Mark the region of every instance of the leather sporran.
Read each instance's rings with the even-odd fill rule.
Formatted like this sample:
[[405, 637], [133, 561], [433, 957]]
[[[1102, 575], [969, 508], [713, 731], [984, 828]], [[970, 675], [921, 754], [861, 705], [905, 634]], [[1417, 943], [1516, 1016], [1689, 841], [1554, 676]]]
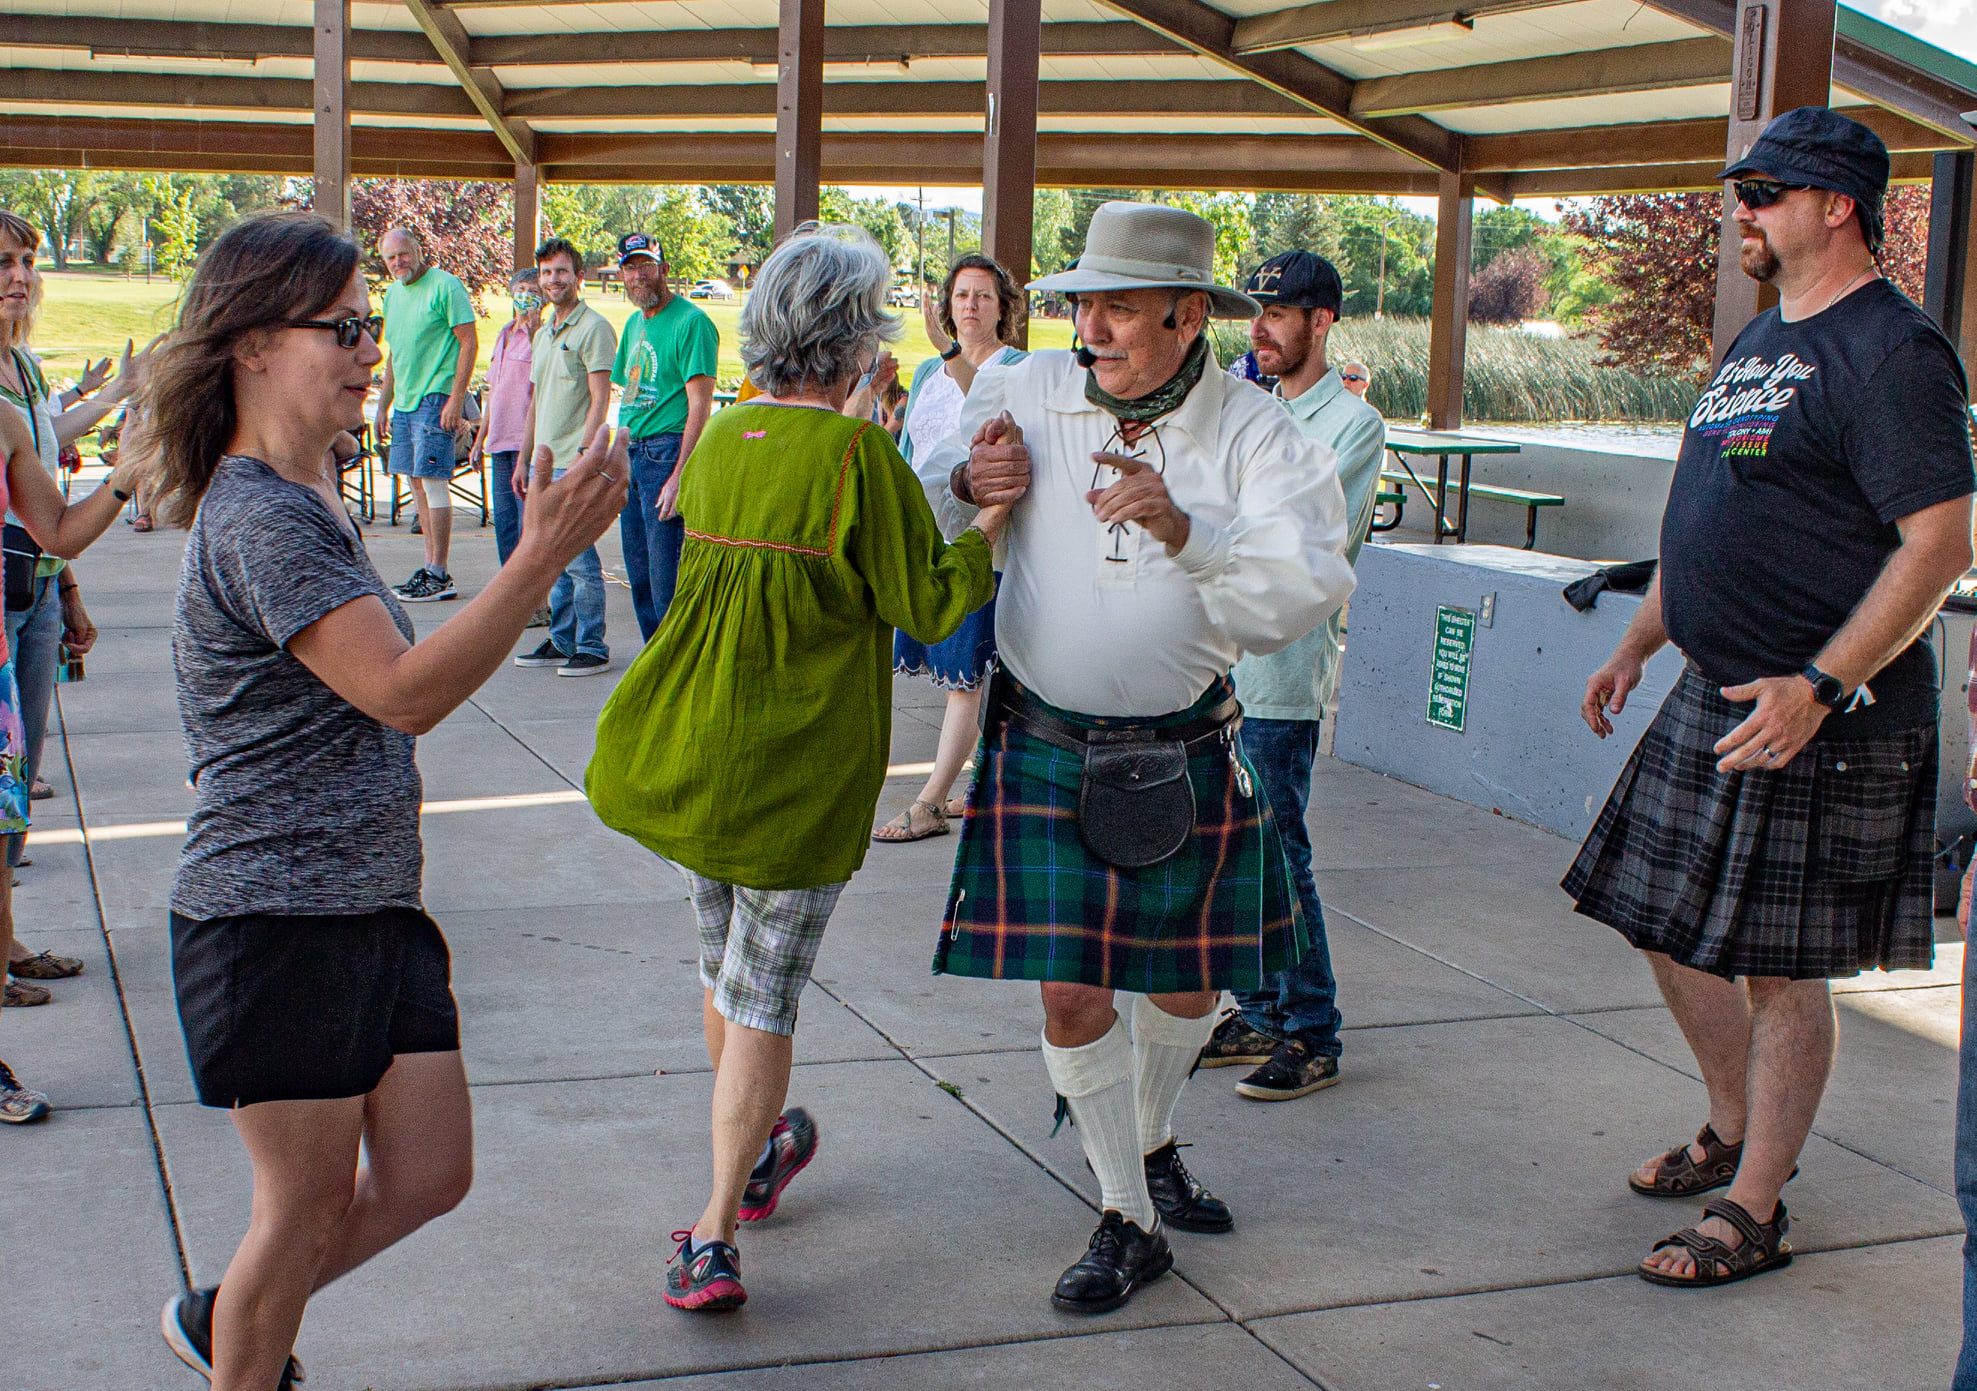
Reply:
[[1124, 870], [1154, 866], [1178, 853], [1193, 832], [1196, 812], [1185, 744], [1178, 740], [1147, 739], [1144, 735], [1105, 743], [1103, 733], [1095, 733], [1085, 751], [1078, 809], [1081, 836], [1088, 849], [1102, 861]]

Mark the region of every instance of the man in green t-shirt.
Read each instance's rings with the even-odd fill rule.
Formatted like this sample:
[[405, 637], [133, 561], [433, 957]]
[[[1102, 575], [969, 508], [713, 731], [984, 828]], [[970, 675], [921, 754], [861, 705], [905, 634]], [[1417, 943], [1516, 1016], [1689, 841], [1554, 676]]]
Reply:
[[665, 615], [673, 595], [685, 530], [676, 508], [680, 462], [689, 457], [711, 413], [719, 339], [711, 319], [687, 298], [670, 290], [664, 249], [657, 239], [636, 231], [619, 239], [619, 263], [627, 297], [641, 311], [626, 323], [610, 379], [623, 389], [619, 423], [631, 431], [631, 488], [619, 522], [625, 565], [643, 638], [649, 641]]
[[[552, 238], [536, 249], [538, 282], [549, 308], [532, 342], [532, 401], [512, 483], [525, 508], [529, 472], [538, 446], [549, 448], [556, 477], [572, 464], [597, 431], [606, 427], [617, 336], [608, 321], [581, 300], [582, 254], [566, 239]], [[593, 676], [610, 668], [610, 657], [605, 640], [605, 597], [600, 560], [593, 545], [572, 561], [551, 591], [550, 637], [538, 647], [514, 658], [519, 666], [556, 667], [560, 676]]]
[[426, 563], [396, 590], [406, 601], [425, 602], [456, 598], [456, 587], [447, 569], [451, 525], [450, 483], [455, 465], [455, 432], [460, 426], [478, 350], [474, 308], [463, 283], [448, 271], [428, 265], [419, 235], [409, 227], [395, 227], [379, 238], [379, 252], [394, 280], [383, 295], [384, 343], [388, 356], [374, 423], [379, 446], [389, 443], [388, 470], [394, 475], [409, 474], [424, 541]]

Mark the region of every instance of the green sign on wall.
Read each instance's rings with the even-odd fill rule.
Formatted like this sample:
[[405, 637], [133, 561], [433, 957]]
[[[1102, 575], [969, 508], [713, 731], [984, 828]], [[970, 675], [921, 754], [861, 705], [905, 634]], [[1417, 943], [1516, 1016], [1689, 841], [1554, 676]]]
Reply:
[[1439, 607], [1436, 616], [1436, 629], [1427, 720], [1431, 724], [1461, 733], [1464, 729], [1476, 617], [1472, 611], [1458, 608]]

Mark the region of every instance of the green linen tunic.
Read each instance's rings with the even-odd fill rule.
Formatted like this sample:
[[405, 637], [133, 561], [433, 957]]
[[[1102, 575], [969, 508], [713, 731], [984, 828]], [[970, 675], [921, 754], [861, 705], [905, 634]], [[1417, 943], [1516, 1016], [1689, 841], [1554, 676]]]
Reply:
[[991, 547], [976, 529], [944, 544], [919, 482], [883, 428], [822, 410], [749, 403], [716, 412], [682, 474], [679, 507], [687, 525], [676, 593], [667, 616], [604, 706], [586, 782], [589, 799], [603, 823], [705, 877], [756, 889], [806, 888], [847, 881], [864, 860], [890, 746], [892, 629], [931, 644], [948, 636], [992, 595]]

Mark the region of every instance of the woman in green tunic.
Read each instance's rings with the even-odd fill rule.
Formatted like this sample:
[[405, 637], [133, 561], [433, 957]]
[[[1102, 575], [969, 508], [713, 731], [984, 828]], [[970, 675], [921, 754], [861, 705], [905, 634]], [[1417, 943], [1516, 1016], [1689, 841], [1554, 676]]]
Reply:
[[713, 1103], [713, 1195], [670, 1265], [665, 1300], [682, 1309], [733, 1309], [745, 1300], [734, 1242], [737, 1222], [768, 1217], [787, 1183], [816, 1153], [817, 1127], [799, 1107], [783, 1115], [798, 1002], [832, 908], [862, 859], [889, 752], [892, 632], [896, 627], [927, 643], [946, 637], [992, 594], [991, 547], [1020, 488], [983, 510], [971, 530], [945, 545], [919, 483], [883, 428], [836, 413], [898, 323], [883, 307], [892, 272], [877, 244], [855, 229], [829, 229], [786, 241], [763, 265], [741, 320], [743, 364], [762, 395], [716, 414], [683, 471], [678, 505], [687, 527], [676, 596], [665, 620], [603, 709], [586, 787], [599, 817], [682, 869], [700, 922], [704, 1031], [716, 1075]]

